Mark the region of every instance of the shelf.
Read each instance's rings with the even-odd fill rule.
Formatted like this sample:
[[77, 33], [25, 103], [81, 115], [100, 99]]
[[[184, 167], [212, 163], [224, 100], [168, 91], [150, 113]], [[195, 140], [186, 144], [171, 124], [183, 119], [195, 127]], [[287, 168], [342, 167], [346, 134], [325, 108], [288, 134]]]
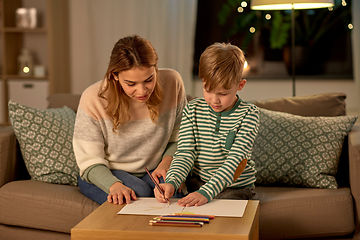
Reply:
[[45, 28], [40, 28], [28, 29], [24, 28], [10, 27], [6, 27], [1, 29], [2, 32], [15, 33], [47, 33], [47, 29]]
[[11, 80], [9, 79], [14, 80], [48, 80], [48, 76], [40, 77], [31, 76], [15, 75], [5, 75], [5, 78]]
[[[9, 125], [8, 104], [10, 97], [30, 106], [36, 102], [35, 98], [42, 98], [38, 102], [46, 103], [46, 97], [53, 94], [70, 92], [70, 61], [69, 20], [69, 0], [0, 0], [0, 63], [1, 67], [0, 80], [0, 125]], [[33, 66], [40, 65], [45, 67], [46, 76], [41, 77], [22, 75], [18, 75], [18, 58], [23, 48], [28, 49], [33, 56]], [[26, 8], [37, 8], [37, 28], [24, 28], [16, 27], [16, 10], [21, 7]]]

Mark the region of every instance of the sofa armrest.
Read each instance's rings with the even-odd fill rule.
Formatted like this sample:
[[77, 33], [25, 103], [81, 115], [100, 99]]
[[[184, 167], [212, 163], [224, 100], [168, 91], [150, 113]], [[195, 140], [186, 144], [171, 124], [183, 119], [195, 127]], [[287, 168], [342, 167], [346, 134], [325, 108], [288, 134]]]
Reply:
[[16, 139], [12, 126], [7, 126], [9, 127], [0, 128], [0, 187], [6, 183], [11, 181], [15, 179], [17, 174], [16, 173], [17, 166], [16, 153]]
[[[360, 236], [360, 173], [360, 126], [354, 126], [348, 136], [349, 158], [349, 170], [350, 186], [352, 195], [354, 199], [355, 221], [356, 225], [355, 234], [354, 236]], [[358, 238], [353, 238], [356, 239]]]

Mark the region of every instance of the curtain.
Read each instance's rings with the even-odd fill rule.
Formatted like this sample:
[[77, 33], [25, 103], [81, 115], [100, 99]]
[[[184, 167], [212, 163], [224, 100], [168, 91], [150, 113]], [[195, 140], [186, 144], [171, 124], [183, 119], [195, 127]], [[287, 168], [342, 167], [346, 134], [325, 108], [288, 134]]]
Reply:
[[130, 35], [136, 34], [150, 40], [159, 56], [159, 60], [158, 64], [159, 68], [171, 68], [177, 70], [182, 76], [187, 93], [192, 95], [193, 83], [192, 70], [197, 8], [197, 0], [101, 0], [77, 0], [75, 1], [69, 1], [70, 5], [70, 31], [71, 53], [71, 67], [72, 89], [72, 93], [80, 93], [88, 86], [102, 79], [104, 75], [109, 61], [110, 53], [116, 41], [120, 38]]
[[[352, 53], [353, 59], [353, 70], [354, 80], [357, 86], [357, 101], [359, 104], [360, 100], [360, 44], [359, 46], [360, 38], [360, 14], [359, 16], [360, 8], [360, 1], [354, 0], [352, 2], [352, 24], [354, 25], [354, 29], [352, 31], [352, 41], [353, 55]], [[360, 114], [360, 107], [358, 104], [358, 114]]]

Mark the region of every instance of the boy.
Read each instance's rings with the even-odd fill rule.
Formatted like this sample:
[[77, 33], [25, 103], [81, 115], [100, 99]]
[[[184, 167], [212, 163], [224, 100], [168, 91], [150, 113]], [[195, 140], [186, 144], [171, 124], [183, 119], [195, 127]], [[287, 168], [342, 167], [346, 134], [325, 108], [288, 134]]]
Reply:
[[165, 184], [159, 184], [164, 191], [164, 196], [155, 188], [155, 197], [161, 202], [165, 202], [164, 197], [169, 199], [185, 180], [189, 194], [177, 202], [182, 206], [200, 206], [216, 198], [245, 199], [252, 199], [256, 172], [253, 161], [249, 161], [244, 171], [238, 178], [234, 180], [235, 171], [243, 159], [250, 159], [254, 140], [258, 131], [259, 111], [255, 105], [243, 101], [236, 93], [244, 87], [246, 80], [242, 76], [245, 60], [242, 50], [232, 44], [216, 43], [207, 48], [200, 57], [199, 76], [203, 82], [203, 91], [204, 97], [193, 100], [184, 108], [180, 129], [178, 147], [166, 176]]

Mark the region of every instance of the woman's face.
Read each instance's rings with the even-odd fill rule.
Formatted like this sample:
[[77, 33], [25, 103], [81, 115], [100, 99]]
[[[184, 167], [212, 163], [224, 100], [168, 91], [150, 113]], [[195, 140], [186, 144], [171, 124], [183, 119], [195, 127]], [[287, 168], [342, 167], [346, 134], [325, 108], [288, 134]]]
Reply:
[[125, 71], [120, 72], [117, 76], [114, 74], [115, 79], [118, 80], [124, 91], [130, 99], [140, 102], [145, 103], [149, 99], [151, 95], [154, 90], [156, 83], [156, 74], [155, 67], [148, 68], [144, 67], [135, 67], [135, 68]]

